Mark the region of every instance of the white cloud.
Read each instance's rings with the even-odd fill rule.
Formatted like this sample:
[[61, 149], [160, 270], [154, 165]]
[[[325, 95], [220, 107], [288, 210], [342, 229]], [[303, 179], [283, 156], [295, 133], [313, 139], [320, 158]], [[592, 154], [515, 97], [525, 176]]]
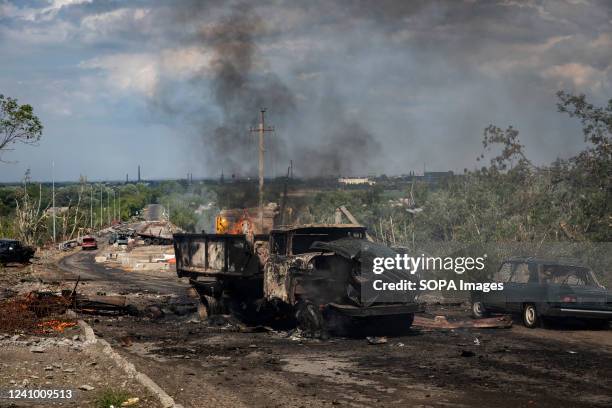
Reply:
[[115, 89], [128, 92], [135, 91], [150, 97], [154, 95], [159, 81], [163, 77], [168, 77], [174, 79], [185, 79], [197, 73], [205, 72], [208, 68], [210, 57], [194, 47], [187, 47], [183, 48], [162, 50], [158, 53], [143, 53], [133, 54], [125, 53], [93, 58], [79, 64], [84, 69], [101, 69], [106, 79], [106, 84]]
[[94, 58], [81, 63], [81, 68], [95, 69], [99, 69], [103, 70], [106, 77], [106, 82], [110, 87], [124, 91], [135, 90], [150, 96], [154, 93], [158, 78], [158, 71], [155, 57], [150, 54], [118, 54], [107, 56]]
[[115, 34], [124, 30], [146, 30], [150, 22], [148, 17], [152, 16], [151, 10], [143, 8], [137, 8], [133, 9], [127, 8], [121, 8], [107, 12], [89, 15], [82, 19], [80, 26], [84, 35], [86, 40], [98, 40], [102, 37], [106, 37]]
[[575, 89], [582, 91], [588, 91], [598, 93], [606, 87], [610, 85], [608, 75], [609, 68], [605, 70], [599, 70], [588, 65], [573, 62], [566, 64], [552, 66], [542, 72], [542, 77], [546, 79], [553, 79], [557, 81], [559, 90], [570, 85]]
[[51, 20], [56, 16], [58, 11], [63, 7], [80, 4], [91, 3], [93, 0], [47, 0], [47, 6], [38, 8], [22, 7], [16, 7], [12, 4], [0, 5], [0, 15], [28, 21], [46, 21]]

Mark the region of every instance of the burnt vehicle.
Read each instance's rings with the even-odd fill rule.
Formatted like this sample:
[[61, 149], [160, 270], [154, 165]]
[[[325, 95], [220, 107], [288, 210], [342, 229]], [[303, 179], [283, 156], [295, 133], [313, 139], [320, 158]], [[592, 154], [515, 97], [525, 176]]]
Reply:
[[271, 204], [265, 207], [263, 213], [253, 208], [224, 210], [215, 219], [215, 233], [175, 233], [172, 237], [175, 253], [177, 273], [179, 277], [188, 277], [191, 285], [197, 292], [201, 300], [199, 307], [201, 316], [231, 312], [247, 320], [257, 314], [263, 314], [263, 266], [267, 260], [269, 233], [273, 226], [276, 215], [276, 206]]
[[473, 316], [478, 318], [486, 316], [489, 312], [520, 314], [524, 325], [529, 328], [537, 327], [547, 320], [560, 319], [582, 320], [595, 327], [607, 328], [612, 318], [612, 293], [600, 284], [590, 269], [577, 263], [533, 258], [513, 258], [503, 262], [493, 277], [493, 281], [503, 283], [504, 289], [500, 291], [493, 291], [486, 293], [472, 291], [471, 295]]
[[[422, 310], [416, 299], [416, 292], [405, 292], [393, 299], [382, 299], [372, 289], [371, 261], [375, 257], [394, 257], [397, 253], [387, 246], [368, 241], [365, 227], [352, 224], [333, 224], [329, 225], [309, 225], [281, 228], [272, 231], [270, 235], [270, 255], [264, 267], [264, 294], [266, 301], [281, 309], [288, 307], [295, 311], [295, 316], [300, 326], [312, 332], [336, 332], [364, 328], [405, 330], [411, 326], [415, 313]], [[386, 278], [397, 281], [403, 278], [414, 279], [410, 274], [400, 276], [387, 273]]]
[[172, 234], [179, 231], [178, 227], [175, 226], [169, 222], [163, 221], [147, 221], [134, 233], [141, 239], [142, 239], [145, 245], [172, 245], [173, 241]]
[[248, 321], [282, 321], [288, 319], [296, 320], [300, 327], [315, 334], [330, 331], [337, 331], [357, 325], [368, 326], [390, 326], [406, 329], [411, 325], [414, 312], [421, 310], [413, 293], [400, 301], [384, 302], [374, 296], [363, 297], [362, 286], [369, 282], [362, 274], [363, 263], [375, 256], [395, 256], [395, 252], [388, 247], [367, 241], [365, 227], [351, 224], [307, 225], [274, 229], [267, 234], [174, 234], [174, 243], [178, 277], [188, 277], [202, 300], [202, 312], [209, 315], [230, 312]]
[[35, 253], [35, 249], [29, 246], [23, 245], [20, 241], [16, 240], [8, 239], [0, 239], [0, 264], [4, 265], [10, 263], [14, 262], [19, 263], [27, 263], [34, 254]]
[[263, 298], [263, 262], [265, 262], [267, 251], [267, 235], [253, 235], [249, 240], [247, 235], [227, 234], [206, 234], [180, 233], [173, 236], [177, 273], [178, 277], [188, 277], [191, 285], [197, 292], [201, 299], [200, 310], [200, 315], [208, 315], [226, 313], [231, 307], [233, 312], [239, 315], [243, 312], [251, 312], [254, 305]]

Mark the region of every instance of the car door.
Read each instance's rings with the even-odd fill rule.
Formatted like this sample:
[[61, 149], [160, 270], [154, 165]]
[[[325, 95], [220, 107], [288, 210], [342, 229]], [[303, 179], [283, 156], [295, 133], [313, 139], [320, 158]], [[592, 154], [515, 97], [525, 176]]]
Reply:
[[500, 291], [498, 290], [494, 290], [487, 293], [482, 293], [483, 303], [487, 309], [502, 311], [506, 308], [505, 287], [512, 274], [513, 263], [509, 262], [504, 262], [493, 276], [491, 281], [504, 284], [504, 290]]
[[538, 290], [537, 275], [537, 265], [529, 262], [517, 262], [513, 264], [512, 274], [508, 282], [504, 286], [504, 291], [506, 302], [505, 309], [509, 312], [521, 312], [524, 303], [533, 302], [537, 297]]

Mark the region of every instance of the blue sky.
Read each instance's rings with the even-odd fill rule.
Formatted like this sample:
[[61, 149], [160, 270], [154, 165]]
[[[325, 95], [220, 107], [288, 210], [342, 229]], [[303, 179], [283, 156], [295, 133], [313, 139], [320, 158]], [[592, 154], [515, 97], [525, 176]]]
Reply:
[[[245, 175], [253, 173], [256, 155], [247, 130], [254, 124], [261, 104], [266, 104], [277, 142], [269, 150], [268, 174], [281, 174], [289, 160], [294, 160], [298, 175], [379, 173], [398, 174], [420, 169], [461, 171], [475, 166], [483, 130], [490, 123], [518, 128], [529, 157], [541, 164], [572, 155], [585, 146], [577, 123], [555, 112], [555, 92], [560, 89], [584, 94], [600, 105], [612, 96], [612, 7], [609, 2], [592, 0], [407, 2], [401, 1], [262, 1], [255, 4], [236, 1], [121, 1], [65, 0], [14, 1], [0, 0], [0, 92], [32, 105], [45, 126], [42, 142], [36, 147], [19, 145], [1, 157], [11, 163], [0, 163], [0, 182], [19, 180], [29, 167], [35, 180], [49, 180], [52, 160], [56, 162], [56, 178], [75, 181], [81, 173], [91, 179], [124, 179], [127, 172], [133, 178], [140, 163], [144, 178], [179, 178], [192, 171], [196, 177], [236, 173]], [[239, 82], [227, 81], [227, 68], [235, 65], [242, 69]]]

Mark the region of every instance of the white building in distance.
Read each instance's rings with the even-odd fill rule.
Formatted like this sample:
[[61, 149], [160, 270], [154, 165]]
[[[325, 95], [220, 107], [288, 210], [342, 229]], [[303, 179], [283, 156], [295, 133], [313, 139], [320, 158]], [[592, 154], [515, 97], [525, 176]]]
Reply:
[[376, 182], [366, 177], [341, 177], [337, 179], [340, 184], [351, 185], [371, 185], [369, 186], [376, 184]]

